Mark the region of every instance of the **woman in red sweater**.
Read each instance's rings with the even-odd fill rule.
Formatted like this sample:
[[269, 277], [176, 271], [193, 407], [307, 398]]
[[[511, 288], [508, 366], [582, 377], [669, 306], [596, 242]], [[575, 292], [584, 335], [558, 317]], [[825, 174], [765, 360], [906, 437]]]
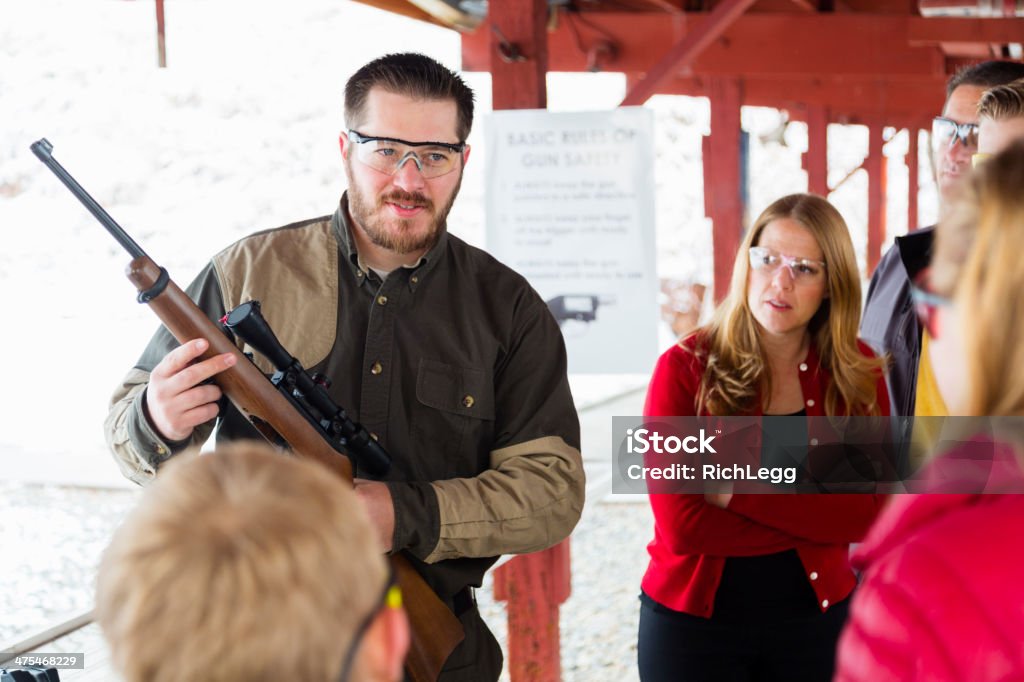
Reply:
[[[856, 580], [848, 562], [849, 543], [860, 540], [878, 513], [880, 497], [872, 495], [737, 495], [650, 494], [655, 520], [654, 538], [649, 545], [650, 563], [642, 583], [638, 657], [643, 682], [706, 680], [829, 680], [832, 675], [835, 645]], [[644, 413], [646, 417], [709, 415], [887, 415], [889, 407], [880, 361], [856, 338], [861, 308], [860, 279], [848, 230], [839, 212], [821, 197], [801, 193], [777, 200], [758, 217], [737, 254], [729, 294], [710, 322], [661, 356], [651, 379]]]

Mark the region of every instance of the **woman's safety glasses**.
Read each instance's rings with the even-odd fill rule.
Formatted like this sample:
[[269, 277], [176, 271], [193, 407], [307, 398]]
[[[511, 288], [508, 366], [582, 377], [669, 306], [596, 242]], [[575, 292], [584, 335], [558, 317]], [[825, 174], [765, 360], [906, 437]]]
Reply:
[[750, 266], [754, 270], [773, 275], [781, 267], [787, 267], [795, 282], [810, 282], [821, 276], [825, 269], [826, 262], [784, 255], [766, 247], [754, 246], [749, 249]]
[[395, 138], [367, 136], [350, 129], [347, 133], [348, 140], [353, 143], [354, 154], [360, 162], [376, 170], [391, 175], [395, 174], [408, 161], [412, 161], [425, 178], [434, 178], [450, 173], [459, 166], [459, 158], [467, 146], [463, 143], [456, 144], [440, 142], [411, 142]]

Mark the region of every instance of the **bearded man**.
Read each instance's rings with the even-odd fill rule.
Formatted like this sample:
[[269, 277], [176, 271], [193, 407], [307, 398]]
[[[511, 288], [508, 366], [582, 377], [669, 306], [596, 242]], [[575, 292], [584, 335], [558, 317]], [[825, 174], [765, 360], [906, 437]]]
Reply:
[[[241, 303], [255, 298], [284, 346], [310, 371], [327, 377], [330, 394], [393, 455], [389, 473], [378, 481], [356, 465], [356, 488], [387, 552], [402, 552], [462, 622], [467, 637], [445, 664], [442, 680], [497, 680], [502, 666], [501, 650], [477, 612], [473, 591], [500, 554], [539, 551], [569, 535], [582, 512], [584, 489], [578, 419], [569, 389], [565, 347], [556, 321], [526, 280], [484, 252], [447, 233], [446, 220], [458, 192], [470, 150], [466, 142], [473, 119], [473, 93], [456, 73], [420, 54], [392, 54], [368, 63], [353, 75], [345, 87], [345, 129], [339, 138], [349, 186], [333, 214], [250, 235], [216, 255], [187, 289], [191, 297], [215, 321]], [[180, 345], [161, 327], [114, 395], [106, 425], [107, 440], [125, 476], [143, 484], [154, 477], [162, 463], [191, 446], [203, 444], [216, 425], [219, 441], [260, 437], [235, 407], [220, 407], [221, 390], [207, 380], [234, 363], [228, 353], [197, 361], [207, 346], [202, 339]], [[267, 373], [274, 368], [257, 353], [252, 360]]]

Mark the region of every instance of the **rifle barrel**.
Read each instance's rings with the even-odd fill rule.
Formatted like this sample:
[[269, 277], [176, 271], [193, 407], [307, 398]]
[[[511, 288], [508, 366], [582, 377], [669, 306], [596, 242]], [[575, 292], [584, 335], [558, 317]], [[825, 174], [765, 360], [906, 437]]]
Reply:
[[134, 259], [148, 256], [143, 250], [76, 180], [70, 175], [62, 165], [53, 158], [52, 154], [53, 146], [47, 139], [43, 138], [31, 145], [31, 150], [61, 181], [72, 193], [108, 231]]

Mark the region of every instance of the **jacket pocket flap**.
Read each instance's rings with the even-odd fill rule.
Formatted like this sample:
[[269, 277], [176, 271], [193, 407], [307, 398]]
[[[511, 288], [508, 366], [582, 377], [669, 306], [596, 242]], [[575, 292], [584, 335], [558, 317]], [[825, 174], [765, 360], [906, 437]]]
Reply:
[[494, 420], [494, 402], [492, 380], [488, 373], [481, 369], [469, 368], [452, 365], [435, 360], [421, 359], [418, 371], [416, 389], [416, 398], [424, 405], [443, 411], [465, 416], [488, 420]]

